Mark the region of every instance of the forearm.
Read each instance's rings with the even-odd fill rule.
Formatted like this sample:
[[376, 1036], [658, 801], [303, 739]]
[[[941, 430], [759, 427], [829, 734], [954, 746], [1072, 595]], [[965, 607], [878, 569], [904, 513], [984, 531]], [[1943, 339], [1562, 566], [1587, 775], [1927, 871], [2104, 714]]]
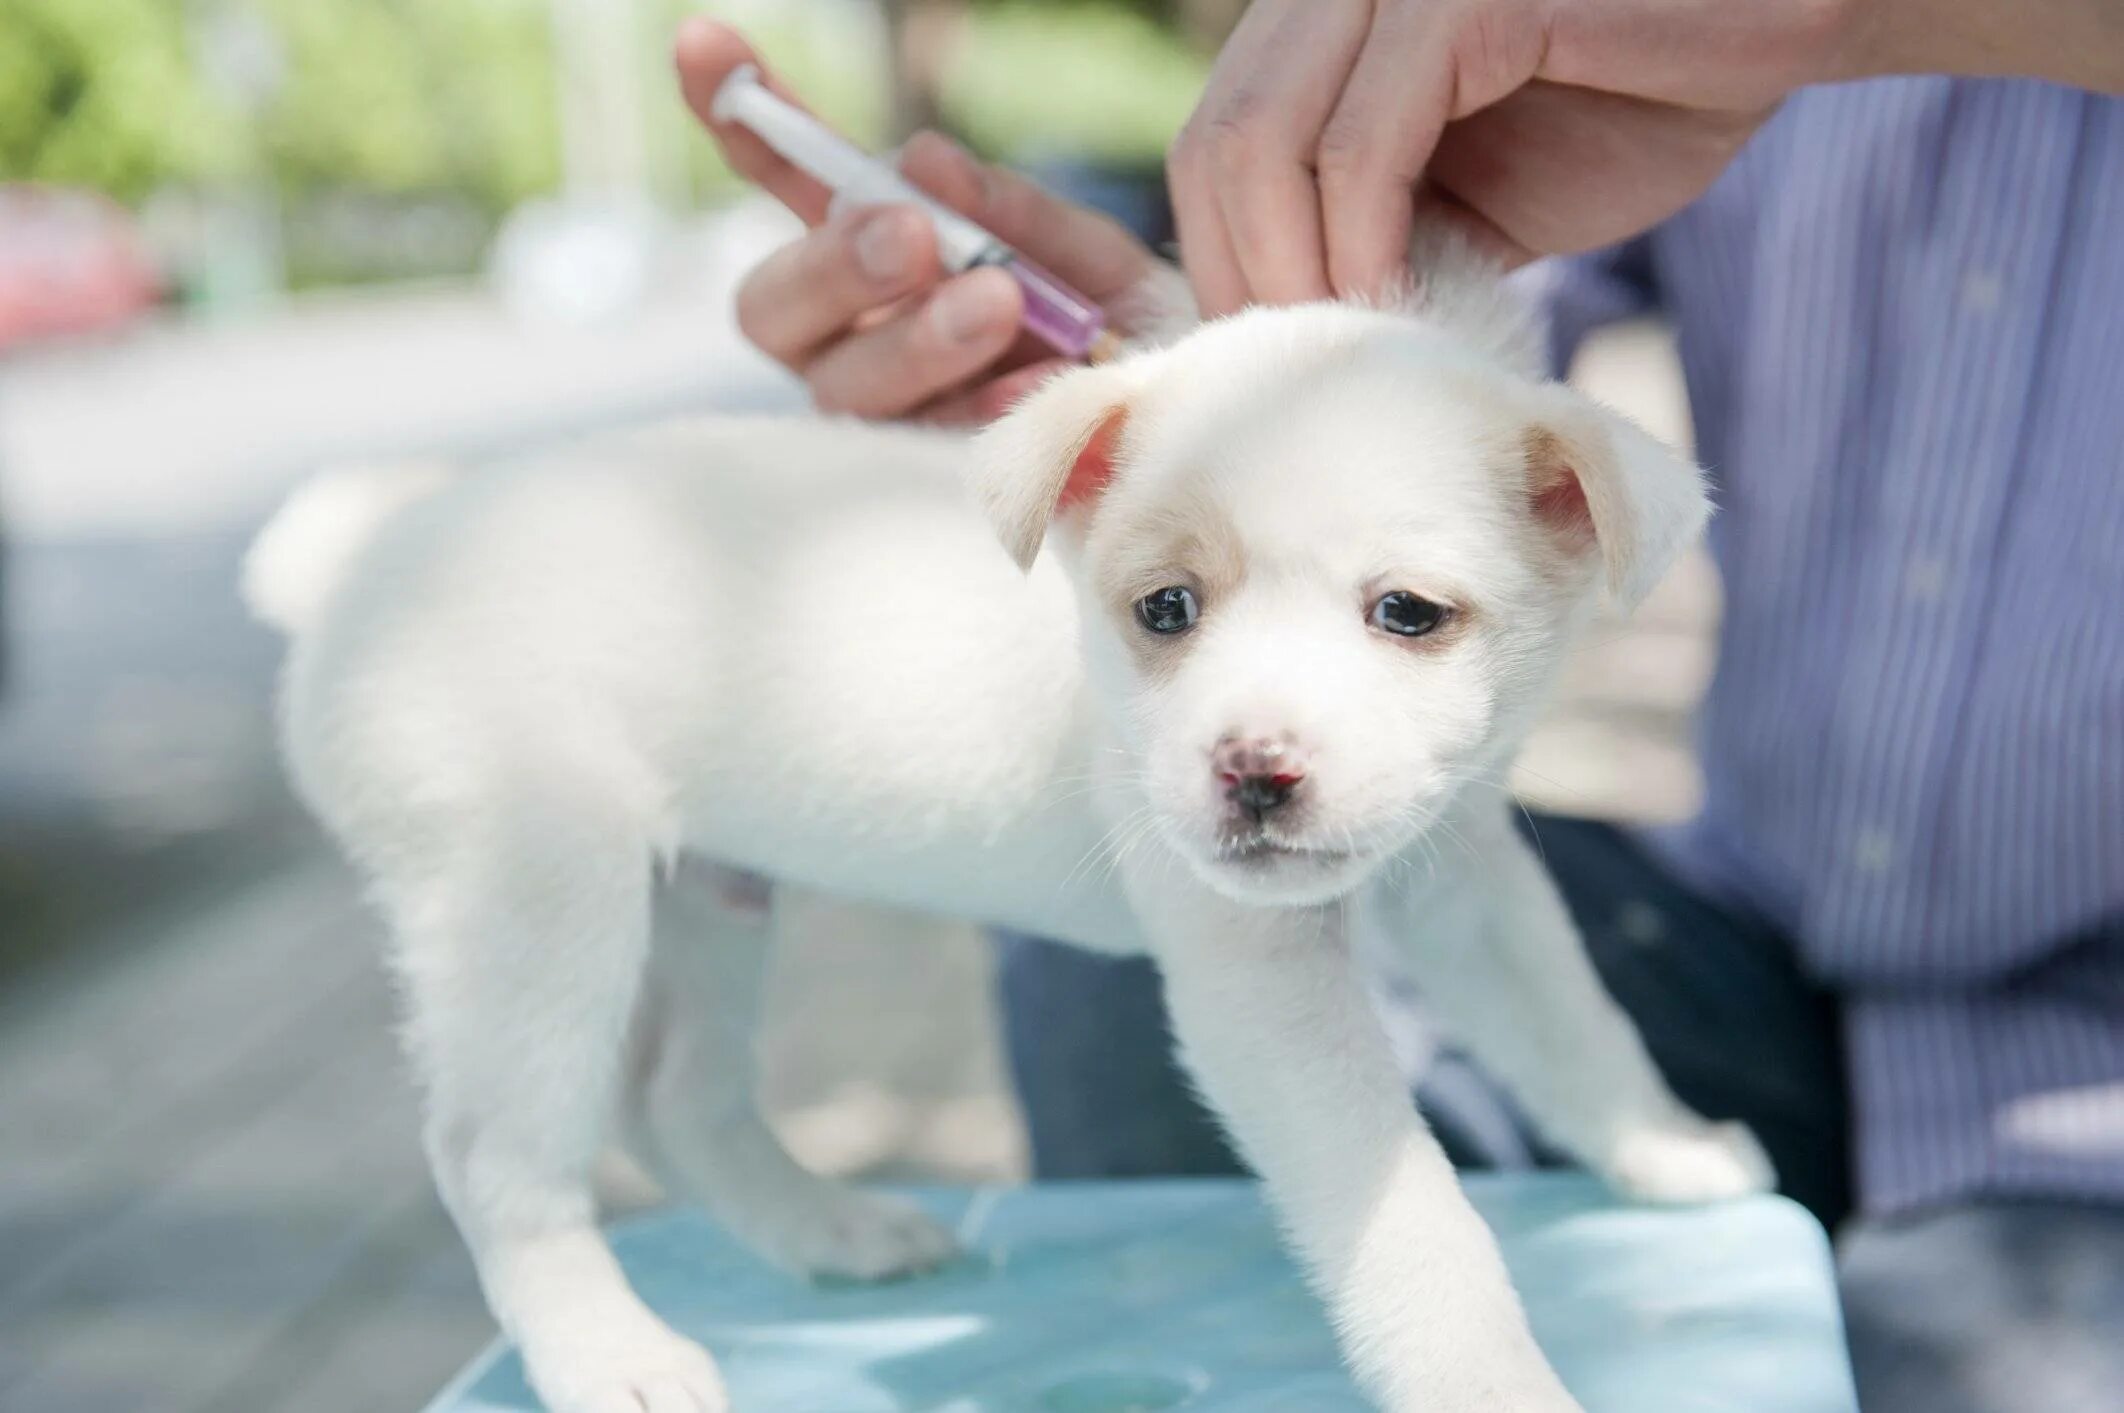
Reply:
[[1851, 0], [1851, 43], [1845, 48], [1845, 78], [1899, 74], [1938, 73], [1977, 77], [2020, 77], [2040, 79], [2109, 94], [2124, 94], [2124, 0]]

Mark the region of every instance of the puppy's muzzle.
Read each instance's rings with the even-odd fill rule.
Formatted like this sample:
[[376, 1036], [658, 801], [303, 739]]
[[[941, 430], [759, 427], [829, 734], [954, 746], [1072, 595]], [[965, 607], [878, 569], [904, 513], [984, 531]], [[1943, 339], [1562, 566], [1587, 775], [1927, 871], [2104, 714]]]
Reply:
[[1222, 786], [1225, 800], [1256, 827], [1265, 822], [1270, 815], [1285, 808], [1299, 791], [1305, 779], [1303, 756], [1290, 743], [1266, 738], [1225, 737], [1212, 752], [1212, 766]]

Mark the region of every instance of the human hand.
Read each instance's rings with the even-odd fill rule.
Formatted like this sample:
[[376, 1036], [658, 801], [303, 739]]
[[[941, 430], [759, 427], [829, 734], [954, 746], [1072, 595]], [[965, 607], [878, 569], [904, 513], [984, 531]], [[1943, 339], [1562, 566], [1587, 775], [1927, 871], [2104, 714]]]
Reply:
[[[977, 269], [951, 276], [940, 264], [933, 230], [921, 213], [904, 205], [828, 211], [830, 193], [740, 128], [716, 123], [709, 114], [715, 91], [732, 69], [760, 61], [742, 37], [729, 27], [696, 16], [679, 30], [674, 57], [685, 99], [736, 170], [775, 196], [813, 228], [752, 270], [738, 292], [738, 325], [752, 342], [803, 378], [821, 409], [877, 418], [910, 417], [959, 423], [987, 421], [1064, 363], [1020, 329], [1022, 298], [1014, 280], [998, 269]], [[1096, 212], [1061, 200], [1018, 175], [980, 162], [939, 134], [924, 132], [903, 147], [899, 168], [912, 182], [966, 215], [1094, 301], [1110, 306], [1152, 271], [1156, 258], [1121, 226]]]
[[1865, 68], [1871, 35], [1860, 0], [1467, 0], [1256, 0], [1221, 55], [1200, 104], [1172, 151], [1171, 173], [1183, 258], [1206, 316], [1246, 304], [1376, 293], [1402, 269], [1417, 201], [1434, 202], [1509, 261], [1600, 246], [1646, 229], [1700, 195], [1793, 87]]

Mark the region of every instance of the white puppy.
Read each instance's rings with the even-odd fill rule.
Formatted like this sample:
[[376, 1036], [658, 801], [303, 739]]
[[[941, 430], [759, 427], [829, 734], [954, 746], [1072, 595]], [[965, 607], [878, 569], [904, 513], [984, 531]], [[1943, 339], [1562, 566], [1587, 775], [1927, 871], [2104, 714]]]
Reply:
[[1697, 471], [1632, 426], [1534, 372], [1524, 329], [1488, 279], [1440, 277], [1399, 309], [1316, 306], [1244, 313], [1115, 364], [1058, 377], [981, 437], [813, 420], [702, 420], [458, 477], [423, 471], [330, 477], [300, 492], [253, 549], [248, 588], [258, 611], [295, 637], [284, 689], [285, 746], [298, 787], [369, 878], [392, 930], [437, 1181], [537, 1390], [560, 1413], [694, 1413], [726, 1406], [714, 1364], [633, 1296], [596, 1226], [587, 1172], [612, 1133], [767, 1256], [803, 1272], [882, 1277], [946, 1260], [950, 1239], [919, 1213], [801, 1171], [756, 1113], [750, 1043], [773, 879], [1157, 957], [1187, 1064], [1256, 1170], [1365, 1387], [1393, 1413], [1575, 1407], [1534, 1344], [1493, 1243], [1413, 1109], [1352, 968], [1357, 939], [1395, 955], [1549, 1134], [1630, 1194], [1688, 1201], [1760, 1188], [1768, 1167], [1745, 1131], [1706, 1123], [1675, 1100], [1591, 970], [1552, 885], [1512, 828], [1498, 781], [1603, 589], [1628, 604], [1657, 579], [1706, 513]]

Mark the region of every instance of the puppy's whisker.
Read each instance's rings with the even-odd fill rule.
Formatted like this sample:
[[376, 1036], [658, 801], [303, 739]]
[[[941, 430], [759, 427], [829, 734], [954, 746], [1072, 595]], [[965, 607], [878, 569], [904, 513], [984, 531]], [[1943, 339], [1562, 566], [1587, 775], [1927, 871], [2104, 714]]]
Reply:
[[[1560, 793], [1582, 800], [1589, 798], [1585, 792], [1516, 762], [1509, 770], [1534, 780]], [[1508, 783], [1498, 782], [1498, 789], [1509, 789]]]
[[1063, 886], [1067, 887], [1081, 872], [1087, 881], [1106, 882], [1117, 872], [1122, 862], [1147, 833], [1157, 825], [1156, 810], [1145, 803], [1135, 808], [1109, 828], [1071, 871]]
[[1109, 866], [1109, 875], [1117, 874], [1123, 865], [1147, 839], [1155, 833], [1158, 821], [1154, 811], [1145, 808], [1140, 826], [1134, 830], [1114, 856]]
[[1107, 829], [1069, 870], [1058, 885], [1056, 890], [1058, 895], [1065, 893], [1078, 881], [1080, 874], [1086, 874], [1099, 858], [1103, 850], [1127, 828], [1135, 818], [1135, 811]]

